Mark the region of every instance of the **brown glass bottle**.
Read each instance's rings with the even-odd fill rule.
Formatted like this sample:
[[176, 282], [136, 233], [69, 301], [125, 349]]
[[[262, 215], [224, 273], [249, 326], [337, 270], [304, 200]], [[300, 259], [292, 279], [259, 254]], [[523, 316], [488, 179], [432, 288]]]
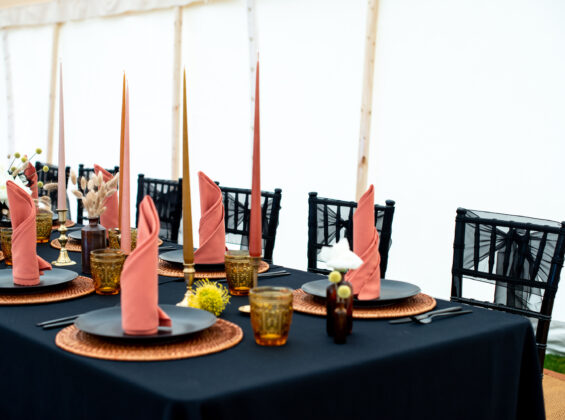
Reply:
[[91, 273], [90, 262], [90, 252], [97, 249], [106, 248], [106, 229], [99, 224], [99, 218], [89, 218], [89, 224], [81, 229], [81, 243], [82, 265], [82, 271], [87, 274]]
[[334, 342], [338, 344], [344, 344], [347, 338], [349, 325], [348, 324], [348, 319], [346, 306], [347, 304], [345, 299], [338, 298], [332, 315], [334, 327]]
[[351, 292], [350, 296], [346, 299], [338, 299], [344, 301], [344, 305], [346, 310], [347, 318], [347, 328], [348, 334], [352, 334], [353, 316], [352, 318], [353, 310], [353, 287], [351, 283], [345, 280], [345, 276], [343, 279], [337, 286], [345, 285], [349, 287]]
[[334, 320], [333, 313], [335, 308], [337, 297], [337, 290], [339, 283], [332, 283], [327, 287], [326, 294], [326, 325], [327, 333], [330, 337], [334, 335]]

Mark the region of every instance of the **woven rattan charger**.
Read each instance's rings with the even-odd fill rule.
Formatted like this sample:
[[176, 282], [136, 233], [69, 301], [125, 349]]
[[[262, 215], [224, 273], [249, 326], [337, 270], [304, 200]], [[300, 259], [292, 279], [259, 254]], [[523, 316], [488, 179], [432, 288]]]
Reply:
[[90, 294], [95, 291], [92, 279], [87, 277], [80, 276], [70, 282], [71, 283], [65, 287], [36, 293], [22, 294], [0, 294], [0, 306], [11, 305], [17, 305], [38, 304], [69, 300]]
[[[65, 225], [68, 228], [76, 225], [76, 222], [75, 222], [71, 220], [66, 220]], [[54, 222], [52, 228], [52, 230], [56, 230], [59, 228], [59, 224], [58, 222]]]
[[199, 333], [194, 334], [180, 341], [152, 345], [142, 344], [130, 344], [102, 339], [79, 330], [73, 325], [62, 330], [56, 335], [55, 342], [57, 346], [71, 353], [94, 358], [118, 361], [157, 361], [181, 359], [201, 356], [226, 350], [238, 344], [243, 339], [243, 330], [235, 324], [219, 318], [213, 326]]
[[[67, 251], [74, 252], [81, 252], [81, 243], [78, 241], [71, 239], [67, 242], [67, 243], [66, 247]], [[61, 245], [60, 244], [59, 239], [53, 239], [50, 243], [51, 247], [52, 247], [56, 249], [61, 249]], [[162, 245], [163, 241], [159, 238], [158, 246]]]
[[[184, 277], [182, 265], [170, 263], [160, 259], [159, 260], [158, 274], [162, 276], [178, 278]], [[222, 279], [227, 277], [225, 271], [200, 271], [197, 269], [195, 276], [195, 278], [200, 279], [208, 278], [209, 279]], [[270, 266], [267, 262], [261, 261], [258, 269], [258, 273], [262, 273], [268, 271]]]
[[[353, 318], [370, 319], [393, 318], [411, 316], [423, 313], [432, 309], [436, 306], [436, 302], [434, 298], [420, 292], [418, 295], [412, 297], [391, 305], [374, 308], [354, 308], [353, 313]], [[293, 302], [293, 309], [298, 312], [321, 316], [326, 316], [326, 306], [313, 296], [308, 294], [301, 289], [298, 289], [293, 292], [294, 297]]]

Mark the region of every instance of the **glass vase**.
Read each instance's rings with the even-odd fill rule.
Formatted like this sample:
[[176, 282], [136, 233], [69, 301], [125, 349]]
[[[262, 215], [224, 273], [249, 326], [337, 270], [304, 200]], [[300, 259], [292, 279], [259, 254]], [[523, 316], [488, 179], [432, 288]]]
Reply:
[[88, 224], [81, 229], [81, 243], [82, 265], [82, 269], [83, 273], [89, 274], [91, 273], [90, 258], [90, 252], [94, 250], [106, 248], [107, 245], [106, 240], [106, 230], [103, 226], [99, 224], [99, 218], [88, 218]]

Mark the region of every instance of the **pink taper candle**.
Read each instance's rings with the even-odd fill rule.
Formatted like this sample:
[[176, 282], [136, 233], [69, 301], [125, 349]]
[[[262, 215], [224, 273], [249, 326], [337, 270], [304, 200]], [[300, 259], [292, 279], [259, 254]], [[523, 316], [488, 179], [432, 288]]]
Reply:
[[262, 254], [262, 233], [261, 210], [260, 164], [260, 124], [259, 101], [259, 61], [258, 59], [256, 69], [255, 112], [254, 123], [253, 158], [252, 181], [251, 203], [250, 226], [249, 248], [250, 256], [259, 258]]
[[65, 155], [64, 132], [64, 119], [63, 88], [62, 63], [60, 65], [60, 87], [59, 110], [59, 139], [58, 162], [58, 194], [57, 209], [64, 210], [66, 209], [66, 187], [65, 164]]
[[130, 254], [131, 250], [130, 214], [130, 165], [129, 112], [129, 87], [126, 83], [124, 134], [123, 147], [123, 160], [122, 167], [120, 168], [123, 178], [123, 185], [119, 185], [122, 208], [120, 224], [121, 234], [121, 249], [126, 255]]

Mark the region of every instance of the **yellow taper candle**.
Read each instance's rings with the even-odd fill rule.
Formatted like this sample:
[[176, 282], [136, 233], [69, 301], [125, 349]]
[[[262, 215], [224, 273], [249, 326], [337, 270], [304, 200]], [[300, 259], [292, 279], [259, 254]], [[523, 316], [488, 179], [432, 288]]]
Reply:
[[183, 256], [184, 264], [194, 264], [194, 259], [193, 236], [192, 223], [191, 202], [190, 185], [189, 162], [188, 133], [187, 118], [186, 72], [184, 69], [183, 82], [183, 176], [182, 185], [183, 191], [182, 195], [183, 205]]

